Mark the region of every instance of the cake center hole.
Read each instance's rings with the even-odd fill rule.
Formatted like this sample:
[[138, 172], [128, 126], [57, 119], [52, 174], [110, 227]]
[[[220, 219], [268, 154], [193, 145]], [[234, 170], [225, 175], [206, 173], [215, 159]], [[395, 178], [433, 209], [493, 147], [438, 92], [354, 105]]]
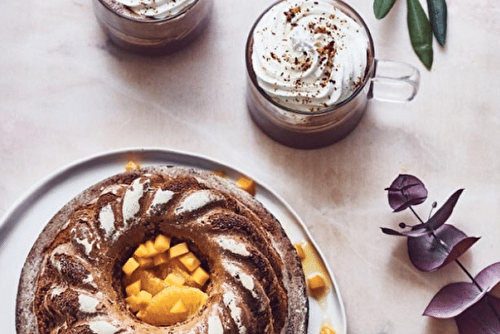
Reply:
[[172, 245], [170, 237], [161, 234], [139, 245], [133, 254], [122, 267], [124, 273], [123, 284], [127, 296], [125, 300], [128, 307], [136, 317], [149, 324], [160, 326], [171, 325], [184, 321], [199, 311], [209, 297], [205, 292], [207, 283], [209, 279], [209, 274], [201, 265], [201, 261], [190, 250], [186, 242], [182, 242]]

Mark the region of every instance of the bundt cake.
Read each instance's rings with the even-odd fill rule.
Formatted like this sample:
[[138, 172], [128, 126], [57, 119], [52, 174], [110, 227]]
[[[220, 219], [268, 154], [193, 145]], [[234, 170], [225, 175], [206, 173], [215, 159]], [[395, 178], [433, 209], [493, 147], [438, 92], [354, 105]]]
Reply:
[[307, 332], [308, 304], [306, 284], [300, 261], [294, 248], [277, 219], [253, 197], [228, 180], [206, 171], [184, 167], [151, 166], [115, 175], [88, 188], [63, 207], [46, 226], [31, 249], [21, 273], [16, 308], [16, 326], [18, 334], [71, 334], [166, 333], [231, 333], [258, 334], [271, 333], [302, 334]]

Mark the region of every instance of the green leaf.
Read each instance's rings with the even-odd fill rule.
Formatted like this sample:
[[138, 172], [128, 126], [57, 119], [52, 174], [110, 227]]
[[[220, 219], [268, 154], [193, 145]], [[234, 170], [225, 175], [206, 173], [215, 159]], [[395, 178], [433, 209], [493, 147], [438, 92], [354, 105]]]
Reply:
[[373, 6], [374, 11], [376, 19], [381, 19], [385, 17], [389, 12], [393, 6], [396, 0], [375, 0]]
[[428, 7], [429, 17], [434, 34], [438, 42], [442, 46], [444, 46], [446, 40], [447, 24], [447, 6], [445, 0], [427, 0]]
[[430, 70], [433, 62], [433, 56], [432, 41], [433, 37], [430, 23], [419, 1], [420, 0], [407, 0], [408, 9], [407, 10], [407, 23], [412, 46], [415, 52], [424, 65]]

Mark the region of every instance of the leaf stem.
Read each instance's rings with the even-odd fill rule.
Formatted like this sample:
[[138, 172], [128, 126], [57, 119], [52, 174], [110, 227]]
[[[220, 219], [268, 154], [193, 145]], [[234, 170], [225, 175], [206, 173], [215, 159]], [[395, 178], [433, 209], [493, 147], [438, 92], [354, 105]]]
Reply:
[[455, 259], [455, 261], [466, 275], [469, 277], [474, 284], [479, 290], [481, 292], [483, 292], [483, 290], [482, 288], [477, 282], [474, 278], [463, 265], [458, 259]]
[[415, 211], [411, 205], [409, 207], [410, 209], [416, 217], [420, 222], [422, 224], [424, 224], [425, 223]]

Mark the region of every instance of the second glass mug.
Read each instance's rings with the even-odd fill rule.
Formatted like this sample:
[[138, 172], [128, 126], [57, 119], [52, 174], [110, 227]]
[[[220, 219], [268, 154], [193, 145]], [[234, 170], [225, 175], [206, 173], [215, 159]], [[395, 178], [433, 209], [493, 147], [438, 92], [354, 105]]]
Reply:
[[367, 64], [364, 78], [361, 83], [345, 100], [318, 111], [309, 111], [295, 110], [281, 104], [272, 98], [259, 86], [252, 62], [252, 49], [254, 41], [254, 32], [258, 23], [267, 12], [276, 5], [287, 0], [281, 0], [270, 6], [257, 20], [251, 30], [246, 44], [247, 88], [247, 103], [250, 114], [255, 123], [270, 137], [276, 141], [290, 147], [302, 149], [313, 149], [330, 145], [340, 140], [346, 136], [357, 126], [365, 112], [368, 100], [373, 98], [381, 101], [400, 102], [411, 101], [417, 93], [420, 79], [419, 71], [411, 65], [405, 63], [376, 59], [373, 40], [366, 24], [359, 14], [347, 4], [339, 0], [327, 0], [333, 5], [356, 22], [364, 31], [368, 39]]

